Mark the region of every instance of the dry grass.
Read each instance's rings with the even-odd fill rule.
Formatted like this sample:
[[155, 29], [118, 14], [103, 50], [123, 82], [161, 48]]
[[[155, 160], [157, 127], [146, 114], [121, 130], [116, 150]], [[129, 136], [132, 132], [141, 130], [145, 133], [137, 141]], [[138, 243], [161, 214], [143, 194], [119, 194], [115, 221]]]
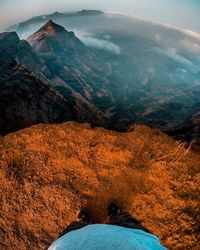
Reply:
[[198, 235], [200, 183], [199, 173], [200, 165], [200, 154], [190, 151], [191, 147], [183, 143], [179, 143], [157, 130], [153, 130], [145, 126], [134, 126], [129, 133], [119, 133], [99, 128], [91, 129], [89, 125], [70, 122], [60, 125], [39, 125], [8, 135], [0, 140], [0, 183], [0, 197], [1, 201], [0, 214], [0, 249], [45, 249], [65, 226], [75, 219], [80, 208], [87, 205], [96, 222], [104, 222], [106, 218], [106, 206], [109, 201], [116, 200], [122, 208], [128, 211], [144, 223], [146, 227], [160, 237], [162, 243], [170, 249], [198, 249]]

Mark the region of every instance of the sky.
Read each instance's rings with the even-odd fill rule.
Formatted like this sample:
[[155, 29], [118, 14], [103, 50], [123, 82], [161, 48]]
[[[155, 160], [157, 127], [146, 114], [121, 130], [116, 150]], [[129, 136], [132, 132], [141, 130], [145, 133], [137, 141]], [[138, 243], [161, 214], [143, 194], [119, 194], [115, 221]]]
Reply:
[[117, 12], [121, 12], [158, 22], [165, 23], [178, 27], [194, 31], [200, 33], [200, 0], [75, 0], [71, 1], [67, 0], [0, 0], [0, 28], [4, 28], [28, 19], [34, 16], [51, 13], [57, 11], [63, 12], [66, 11], [86, 9], [97, 9], [105, 11]]

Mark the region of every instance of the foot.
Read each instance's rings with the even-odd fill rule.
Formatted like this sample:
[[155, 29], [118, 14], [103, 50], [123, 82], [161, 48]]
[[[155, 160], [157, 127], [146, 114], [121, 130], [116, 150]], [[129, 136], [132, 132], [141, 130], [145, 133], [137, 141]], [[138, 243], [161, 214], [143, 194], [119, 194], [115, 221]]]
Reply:
[[78, 219], [82, 222], [86, 224], [91, 224], [92, 222], [92, 220], [88, 212], [84, 209], [83, 210], [82, 209], [78, 215]]
[[119, 214], [120, 210], [118, 206], [114, 203], [113, 202], [109, 204], [108, 209], [108, 215], [109, 217], [113, 216], [117, 216]]

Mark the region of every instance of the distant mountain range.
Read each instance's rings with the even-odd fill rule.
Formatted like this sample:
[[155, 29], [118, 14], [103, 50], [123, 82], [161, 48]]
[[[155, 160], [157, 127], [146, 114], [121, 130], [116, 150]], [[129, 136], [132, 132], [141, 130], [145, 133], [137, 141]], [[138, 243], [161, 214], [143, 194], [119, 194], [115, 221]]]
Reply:
[[[0, 34], [0, 53], [1, 71], [0, 75], [1, 99], [0, 103], [2, 112], [0, 120], [1, 133], [7, 133], [34, 124], [43, 122], [48, 123], [54, 123], [71, 120], [82, 122], [88, 122], [95, 126], [100, 126], [125, 132], [133, 123], [144, 123], [154, 127], [160, 128], [165, 131], [173, 131], [189, 123], [196, 111], [198, 116], [200, 88], [198, 64], [200, 60], [197, 54], [187, 48], [187, 44], [196, 44], [197, 50], [200, 43], [198, 39], [187, 36], [180, 32], [140, 21], [132, 21], [120, 15], [108, 15], [100, 11], [90, 11], [84, 10], [76, 13], [54, 13], [48, 16], [41, 16], [33, 18], [19, 25], [16, 30], [21, 35], [50, 17], [60, 23], [68, 22], [69, 24], [74, 22], [75, 32], [70, 31], [50, 20], [43, 25], [35, 32], [27, 37], [27, 40], [20, 40], [16, 32], [5, 32]], [[95, 36], [92, 24], [87, 21], [96, 20], [97, 32]], [[177, 39], [179, 43], [174, 51], [169, 48]], [[108, 21], [111, 27], [102, 31], [102, 25]], [[44, 92], [36, 92], [41, 85], [45, 85]], [[190, 129], [190, 126], [185, 126], [190, 130], [189, 134], [194, 134], [194, 129]], [[11, 122], [9, 126], [5, 126], [11, 118], [16, 122]], [[153, 39], [149, 33], [150, 26], [154, 35]], [[121, 27], [116, 27], [114, 21], [121, 23]], [[85, 36], [83, 29], [87, 24], [88, 28]], [[132, 22], [134, 26], [135, 31], [129, 26]], [[123, 29], [123, 25], [127, 25], [127, 31]], [[23, 110], [20, 115], [16, 110]], [[29, 92], [31, 97], [26, 98]], [[18, 94], [17, 87], [21, 90]], [[199, 134], [195, 132], [195, 137]], [[89, 29], [91, 33], [89, 38]], [[45, 94], [45, 98], [41, 97]]]

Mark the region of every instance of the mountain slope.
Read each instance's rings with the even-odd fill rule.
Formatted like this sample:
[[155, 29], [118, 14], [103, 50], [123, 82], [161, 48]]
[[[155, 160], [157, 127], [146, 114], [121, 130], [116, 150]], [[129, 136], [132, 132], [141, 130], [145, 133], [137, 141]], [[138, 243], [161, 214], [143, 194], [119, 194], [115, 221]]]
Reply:
[[[64, 43], [61, 45], [65, 46], [64, 45], [69, 49], [77, 49], [75, 50], [81, 49], [85, 49], [85, 47], [83, 43], [75, 36], [73, 32], [69, 32], [65, 30], [65, 28], [55, 23], [51, 20], [50, 20], [36, 32], [32, 35], [27, 38], [28, 41], [34, 45], [35, 45], [35, 43], [40, 41], [46, 36], [50, 37], [54, 37], [57, 42]], [[37, 49], [39, 53], [40, 51], [41, 50], [36, 48], [36, 51]]]
[[55, 123], [72, 120], [78, 121], [82, 122], [88, 120], [91, 124], [96, 125], [104, 123], [104, 117], [95, 110], [88, 108], [90, 106], [84, 104], [79, 97], [72, 94], [68, 99], [65, 98], [61, 95], [44, 79], [40, 78], [24, 66], [14, 61], [5, 63], [0, 65], [0, 107], [1, 111], [0, 114], [0, 134], [5, 134], [11, 132], [39, 123]]
[[131, 132], [121, 133], [106, 130], [101, 128], [91, 129], [89, 125], [70, 122], [58, 125], [39, 125], [13, 133], [1, 138], [0, 149], [0, 195], [2, 203], [0, 210], [0, 248], [9, 250], [16, 249], [24, 250], [29, 249], [35, 250], [47, 248], [59, 233], [69, 223], [74, 220], [81, 207], [87, 206], [94, 217], [94, 222], [104, 222], [106, 217], [106, 204], [112, 200], [116, 200], [122, 208], [128, 211], [144, 223], [149, 230], [158, 235], [164, 245], [171, 249], [177, 250], [182, 249], [198, 249], [199, 199], [199, 171], [200, 157], [198, 153], [189, 152], [184, 146], [157, 130], [153, 130], [145, 126], [133, 126]]
[[11, 62], [0, 66], [1, 75], [0, 76], [0, 105], [1, 109], [0, 118], [0, 134], [4, 134], [10, 132], [15, 131], [19, 129], [39, 123], [53, 123], [60, 122], [64, 120], [70, 120], [74, 119], [74, 115], [70, 105], [68, 105], [67, 101], [46, 82], [44, 80], [40, 79], [29, 70], [23, 66], [15, 62]]
[[[0, 34], [0, 107], [1, 111], [0, 116], [0, 134], [8, 133], [38, 123], [54, 123], [72, 120], [82, 122], [89, 122], [94, 125], [106, 126], [106, 117], [91, 103], [86, 100], [82, 95], [64, 82], [65, 87], [59, 86], [59, 92], [56, 90], [54, 85], [51, 80], [52, 77], [54, 82], [56, 82], [50, 67], [39, 54], [35, 52], [27, 41], [21, 40], [19, 38], [15, 32], [5, 32]], [[78, 86], [78, 81], [69, 71], [71, 82]], [[61, 94], [64, 87], [64, 96]]]
[[[33, 47], [34, 51], [40, 55], [43, 59], [50, 69], [53, 75], [49, 80], [57, 87], [62, 86], [63, 88], [67, 85], [79, 93], [84, 98], [92, 104], [95, 105], [95, 100], [98, 92], [103, 91], [105, 84], [109, 82], [105, 77], [105, 69], [101, 70], [98, 60], [94, 53], [89, 49], [75, 36], [74, 32], [70, 32], [65, 29], [61, 26], [55, 23], [50, 20], [36, 32], [32, 35], [27, 38], [29, 42]], [[109, 96], [110, 92], [107, 88], [106, 91], [106, 95]], [[102, 97], [102, 103], [104, 100]]]
[[[104, 44], [99, 48], [84, 44], [73, 32], [69, 32], [61, 26], [50, 20], [36, 32], [28, 38], [33, 48], [25, 41], [20, 42], [21, 50], [15, 52], [15, 57], [21, 63], [25, 63], [33, 71], [46, 78], [57, 91], [68, 100], [75, 95], [79, 107], [84, 106], [84, 113], [92, 112], [90, 118], [94, 121], [97, 117], [97, 122], [102, 126], [120, 131], [126, 131], [134, 123], [140, 123], [159, 128], [166, 132], [180, 126], [189, 117], [193, 115], [199, 105], [200, 88], [198, 75], [199, 71], [198, 67], [200, 60], [198, 54], [188, 48], [188, 44], [198, 50], [200, 40], [173, 28], [168, 29], [160, 25], [128, 18], [123, 16], [102, 14], [89, 15], [85, 12], [86, 21], [78, 18], [83, 16], [78, 14], [77, 25], [89, 31], [82, 40], [86, 40], [90, 43]], [[77, 22], [71, 17], [66, 18], [66, 14], [54, 13], [58, 21], [70, 26], [70, 22]], [[93, 25], [89, 20], [95, 19], [99, 28], [94, 34], [89, 24]], [[108, 19], [111, 26], [109, 30], [103, 29], [103, 25]], [[112, 51], [113, 47], [119, 49], [117, 54]], [[37, 57], [38, 64], [33, 58]], [[90, 32], [92, 37], [87, 37]], [[77, 35], [80, 32], [76, 30]]]
[[[186, 34], [182, 31], [174, 28], [168, 28], [164, 26], [124, 16], [108, 14], [94, 16], [90, 16], [85, 19], [72, 17], [53, 18], [53, 20], [63, 25], [68, 28], [73, 29], [85, 45], [81, 50], [77, 49], [77, 53], [70, 54], [67, 48], [67, 32], [62, 31], [59, 36], [46, 35], [47, 32], [43, 28], [41, 41], [33, 38], [42, 33], [40, 30], [32, 37], [33, 41], [33, 46], [39, 51], [46, 52], [47, 48], [49, 49], [49, 54], [57, 54], [53, 61], [47, 57], [50, 64], [54, 63], [54, 68], [59, 67], [55, 62], [60, 61], [65, 67], [70, 68], [73, 75], [79, 78], [77, 91], [85, 98], [92, 103], [105, 114], [109, 117], [109, 127], [116, 130], [125, 131], [133, 122], [142, 123], [165, 130], [182, 124], [189, 116], [195, 112], [199, 98], [200, 88], [198, 75], [200, 59], [198, 54], [187, 47], [195, 47], [199, 51], [199, 39], [193, 37]], [[67, 83], [67, 75], [65, 78], [62, 69], [62, 73], [56, 73]], [[72, 82], [71, 87], [75, 88], [77, 86]], [[105, 27], [109, 21], [109, 30]], [[118, 50], [118, 54], [114, 53], [114, 48]], [[55, 22], [50, 22], [50, 24], [56, 26]]]
[[0, 33], [0, 63], [2, 64], [5, 62], [7, 62], [15, 60], [25, 65], [31, 69], [36, 73], [41, 73], [41, 75], [43, 71], [47, 74], [49, 73], [47, 68], [46, 68], [44, 64], [37, 54], [32, 50], [32, 48], [29, 43], [25, 40], [20, 40], [16, 32], [3, 32], [5, 33]]

